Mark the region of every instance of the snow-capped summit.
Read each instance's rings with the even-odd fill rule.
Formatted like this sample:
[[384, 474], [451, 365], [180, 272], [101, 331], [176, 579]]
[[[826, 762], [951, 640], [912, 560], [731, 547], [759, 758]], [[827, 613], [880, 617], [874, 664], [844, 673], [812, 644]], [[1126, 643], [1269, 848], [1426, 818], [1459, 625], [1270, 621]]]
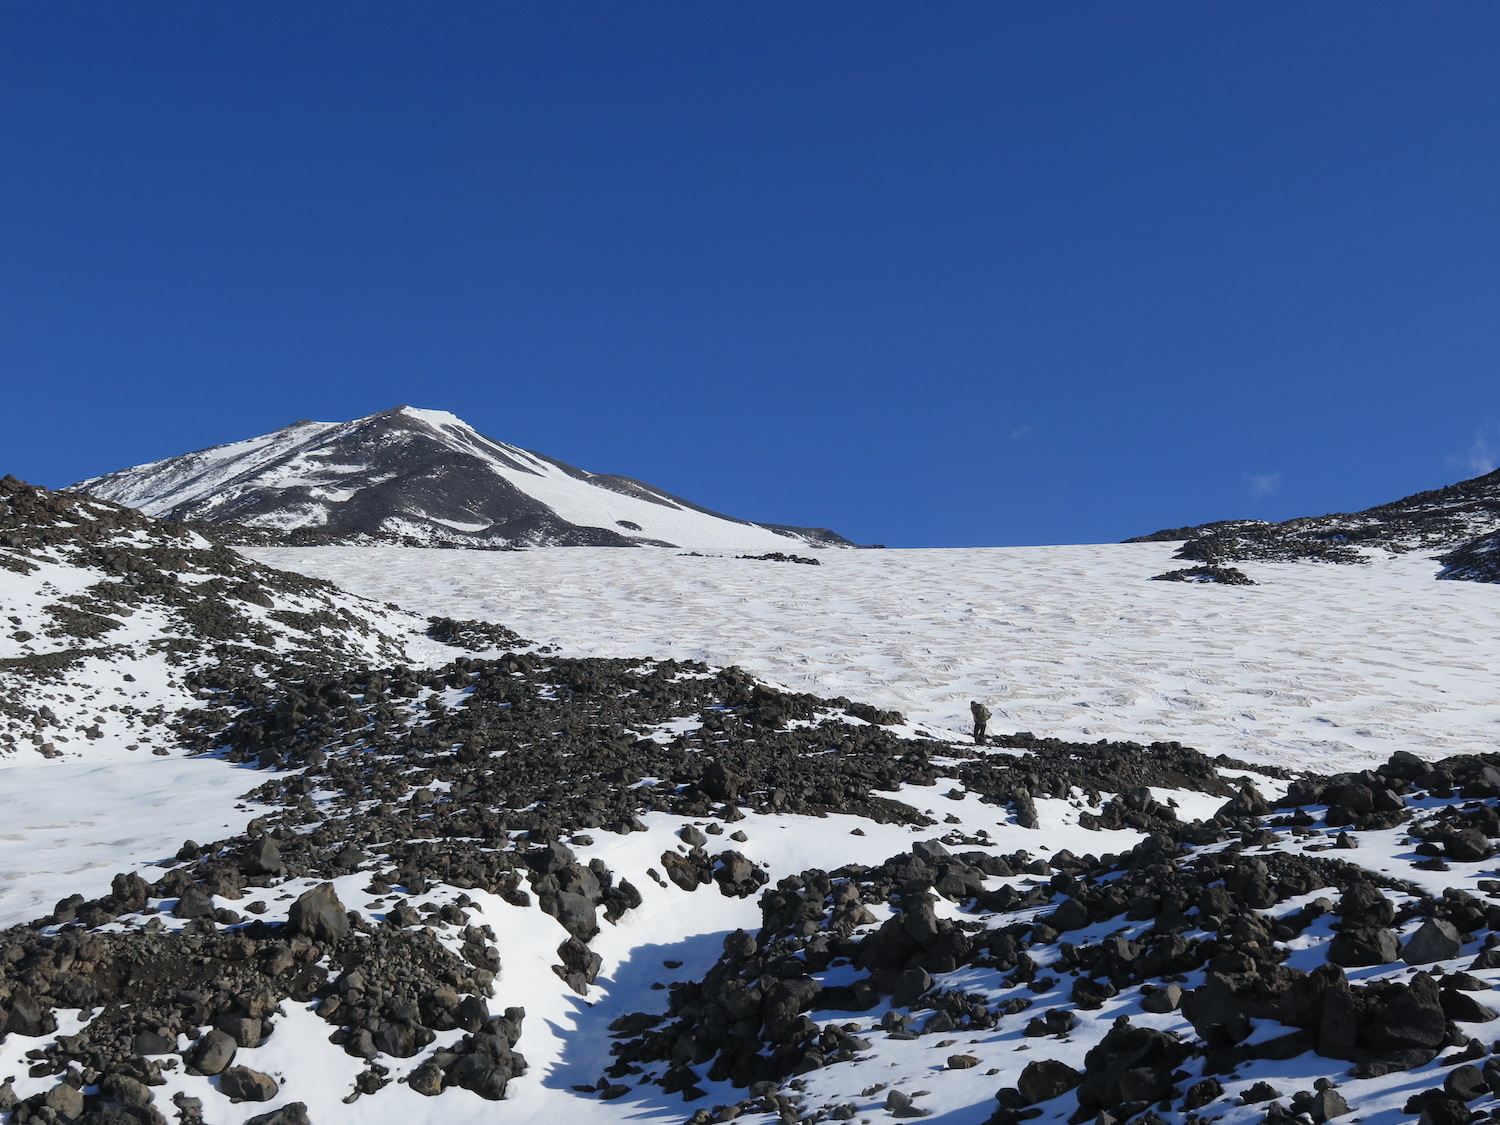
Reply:
[[301, 420], [270, 434], [149, 463], [77, 483], [71, 487], [165, 518], [239, 524], [281, 532], [322, 533], [358, 540], [444, 545], [523, 546], [659, 546], [768, 551], [794, 546], [853, 546], [830, 530], [754, 523], [717, 513], [630, 478], [587, 472], [547, 456], [485, 437], [450, 412], [403, 406], [344, 423]]

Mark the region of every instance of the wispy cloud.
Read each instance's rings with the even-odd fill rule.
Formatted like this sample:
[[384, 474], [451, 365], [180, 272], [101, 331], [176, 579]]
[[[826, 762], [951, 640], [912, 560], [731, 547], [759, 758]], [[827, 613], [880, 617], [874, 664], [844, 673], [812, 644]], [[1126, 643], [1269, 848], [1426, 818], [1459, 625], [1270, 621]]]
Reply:
[[1268, 473], [1243, 473], [1248, 491], [1252, 496], [1259, 497], [1270, 495], [1281, 488], [1284, 478], [1282, 473], [1278, 472]]
[[1500, 424], [1487, 423], [1474, 432], [1472, 441], [1467, 451], [1459, 455], [1451, 456], [1447, 459], [1449, 464], [1465, 471], [1472, 476], [1483, 475], [1496, 469], [1500, 464]]
[[1021, 424], [1012, 428], [1009, 435], [1012, 441], [1018, 441], [1028, 436], [1034, 432], [1034, 426], [1027, 424]]

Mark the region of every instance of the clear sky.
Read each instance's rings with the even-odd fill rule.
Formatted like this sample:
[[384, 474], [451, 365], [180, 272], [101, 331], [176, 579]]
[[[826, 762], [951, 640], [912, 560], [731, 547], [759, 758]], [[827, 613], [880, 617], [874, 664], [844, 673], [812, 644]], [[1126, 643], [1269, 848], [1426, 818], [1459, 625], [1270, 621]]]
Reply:
[[1500, 3], [1470, 2], [847, 0], [476, 2], [52, 0], [0, 5], [0, 470], [49, 486], [312, 419], [344, 420], [403, 403], [455, 412], [485, 433], [599, 471], [632, 475], [743, 518], [830, 526], [860, 541], [907, 546], [1107, 541], [1189, 522], [1350, 510], [1480, 473], [1500, 459]]

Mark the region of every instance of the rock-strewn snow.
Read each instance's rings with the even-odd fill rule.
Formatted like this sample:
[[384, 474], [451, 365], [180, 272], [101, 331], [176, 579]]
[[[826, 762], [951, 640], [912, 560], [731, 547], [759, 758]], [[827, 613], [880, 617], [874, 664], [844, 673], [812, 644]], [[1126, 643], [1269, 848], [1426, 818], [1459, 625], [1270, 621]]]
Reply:
[[199, 702], [189, 680], [197, 674], [292, 663], [309, 665], [395, 662], [443, 649], [422, 636], [423, 621], [397, 610], [365, 602], [326, 584], [260, 566], [189, 531], [110, 503], [29, 486], [8, 477], [0, 480], [0, 729], [0, 757], [34, 749], [48, 756], [80, 756], [93, 763], [150, 751], [167, 754], [176, 745], [171, 726], [176, 713]]
[[[1431, 551], [1478, 543], [1500, 529], [1500, 469], [1463, 481], [1356, 512], [1297, 518], [1278, 523], [1256, 520], [1225, 520], [1199, 526], [1167, 529], [1131, 541], [1183, 541], [1177, 557], [1211, 563], [1256, 559], [1265, 561], [1311, 559], [1335, 563], [1361, 563], [1367, 548], [1380, 547], [1393, 551]], [[1463, 580], [1490, 580], [1455, 566], [1442, 577]]]
[[[299, 871], [230, 888], [212, 900], [260, 957], [270, 957], [295, 899], [323, 879], [380, 934], [419, 936], [438, 910], [463, 906], [468, 921], [436, 929], [451, 954], [461, 925], [490, 926], [500, 959], [493, 1009], [518, 1003], [528, 1009], [519, 1047], [531, 1063], [496, 1104], [455, 1086], [425, 1098], [409, 1083], [420, 1065], [461, 1038], [451, 1027], [413, 1056], [377, 1055], [380, 1074], [330, 1039], [327, 990], [314, 999], [283, 998], [264, 1043], [242, 1046], [236, 1061], [276, 1080], [272, 1101], [230, 1103], [214, 1080], [170, 1062], [153, 1104], [170, 1118], [172, 1094], [201, 1098], [209, 1125], [230, 1125], [302, 1101], [314, 1122], [621, 1121], [677, 1123], [750, 1096], [696, 1066], [705, 1097], [690, 1104], [660, 1088], [664, 1060], [625, 1075], [617, 1101], [594, 1088], [611, 1063], [609, 1023], [627, 1012], [665, 1013], [674, 989], [705, 980], [731, 930], [761, 925], [757, 896], [730, 898], [710, 882], [691, 891], [660, 876], [700, 829], [711, 853], [733, 847], [776, 882], [816, 868], [877, 864], [933, 837], [996, 855], [1024, 850], [1042, 865], [983, 880], [1039, 896], [1030, 905], [997, 911], [961, 894], [935, 901], [936, 918], [981, 932], [1006, 929], [1031, 940], [1032, 981], [979, 957], [935, 974], [942, 989], [958, 989], [1002, 1013], [994, 1024], [905, 1036], [900, 1020], [930, 1021], [933, 1008], [897, 1007], [886, 988], [874, 1009], [810, 1011], [818, 1027], [848, 1026], [864, 1043], [855, 1056], [787, 1082], [801, 1116], [848, 1106], [858, 1121], [886, 1122], [891, 1088], [950, 1125], [980, 1125], [1031, 1060], [1058, 1060], [1082, 1071], [1119, 1016], [1197, 1044], [1201, 1033], [1183, 1011], [1145, 1010], [1146, 994], [1130, 979], [1088, 1011], [1074, 1002], [1076, 950], [1118, 950], [1149, 939], [1222, 942], [1178, 977], [1183, 989], [1205, 989], [1248, 948], [1257, 950], [1248, 979], [1280, 958], [1298, 972], [1326, 966], [1337, 925], [1326, 904], [1377, 872], [1398, 914], [1388, 931], [1405, 942], [1444, 910], [1470, 918], [1456, 947], [1430, 964], [1489, 1007], [1500, 973], [1480, 951], [1500, 930], [1491, 904], [1495, 833], [1479, 833], [1479, 859], [1461, 853], [1463, 824], [1493, 825], [1499, 784], [1471, 761], [1460, 785], [1417, 764], [1374, 781], [1363, 797], [1394, 804], [1400, 815], [1368, 817], [1317, 788], [1296, 818], [1256, 815], [1223, 822], [1169, 862], [1120, 863], [1117, 856], [1174, 817], [1090, 830], [1111, 806], [1097, 746], [1073, 747], [1077, 782], [1034, 799], [1035, 827], [1023, 827], [1017, 801], [986, 802], [974, 786], [988, 767], [958, 738], [971, 697], [991, 703], [994, 731], [1167, 741], [1325, 771], [1377, 763], [1399, 749], [1431, 757], [1492, 750], [1500, 708], [1500, 602], [1492, 585], [1431, 582], [1437, 563], [1413, 556], [1380, 558], [1363, 567], [1248, 562], [1249, 588], [1154, 582], [1174, 544], [945, 551], [823, 552], [818, 568], [654, 550], [487, 552], [377, 548], [247, 552], [422, 613], [497, 619], [568, 654], [691, 658], [743, 666], [788, 688], [851, 696], [907, 715], [891, 736], [946, 729], [954, 741], [920, 739], [880, 757], [925, 775], [888, 793], [931, 823], [879, 823], [836, 806], [817, 815], [772, 811], [763, 779], [754, 800], [672, 812], [693, 790], [668, 773], [631, 780], [649, 739], [695, 757], [773, 737], [744, 703], [590, 727], [590, 709], [647, 703], [647, 689], [605, 692], [585, 668], [553, 677], [554, 652], [456, 670], [420, 687], [344, 685], [348, 714], [317, 712], [336, 771], [244, 772], [220, 760], [157, 758], [122, 751], [109, 724], [89, 744], [125, 763], [44, 762], [0, 772], [8, 829], [0, 829], [0, 918], [19, 921], [70, 893], [103, 896], [111, 871], [192, 878], [194, 859], [171, 859], [181, 835], [222, 844], [201, 854], [206, 865], [239, 863], [266, 831], [244, 822], [262, 813]], [[529, 864], [549, 834], [529, 835], [524, 818], [476, 840], [505, 817], [553, 807], [526, 787], [530, 779], [573, 798], [569, 769], [596, 781], [605, 763], [642, 802], [634, 831], [609, 818], [564, 835], [577, 853], [639, 889], [640, 901], [590, 940], [600, 975], [578, 996], [553, 973], [567, 930], [532, 901], [431, 877], [411, 887], [385, 877], [431, 843], [433, 861], [502, 853]], [[1268, 1104], [1234, 1104], [1257, 1081], [1270, 1080], [1283, 1103], [1328, 1075], [1369, 1125], [1413, 1119], [1406, 1099], [1456, 1073], [1452, 1054], [1379, 1075], [1351, 1076], [1348, 1054], [1316, 1055], [1305, 1047], [1290, 1062], [1261, 1057], [1218, 1072], [1225, 1090], [1206, 1111], [1229, 1125], [1258, 1125]], [[1218, 921], [1192, 896], [1177, 922], [1131, 901], [1061, 935], [1036, 926], [1074, 894], [1102, 904], [1111, 886], [1218, 861], [1238, 897]], [[56, 1031], [0, 1038], [0, 1075], [19, 1097], [43, 1097], [67, 1082], [33, 1052], [81, 1050], [71, 1034], [108, 1022], [110, 1010], [61, 1006]], [[145, 908], [84, 925], [78, 939], [224, 932], [175, 915], [180, 901], [158, 890]], [[1288, 856], [1333, 880], [1250, 907], [1237, 880]], [[1226, 807], [1216, 779], [1243, 771], [1207, 763], [1214, 786], [1131, 791], [1132, 809], [1172, 801], [1184, 823]], [[842, 759], [837, 730], [775, 761], [775, 785], [807, 763]], [[1399, 961], [1349, 967], [1355, 988], [1382, 979], [1406, 989], [1418, 979]], [[1050, 1009], [1076, 1009], [1083, 1022], [1067, 1035], [1026, 1035], [1026, 1023]], [[502, 802], [488, 781], [558, 738], [546, 769], [515, 768]], [[895, 894], [871, 900], [861, 939], [909, 907]], [[1069, 1120], [1079, 1102], [1068, 1094], [1039, 1105], [1042, 1125]], [[810, 975], [836, 988], [865, 970], [842, 959]], [[321, 749], [294, 729], [263, 724], [278, 748]], [[1287, 1034], [1290, 1026], [1256, 1013], [1250, 1046]], [[95, 579], [49, 570], [52, 601]], [[462, 724], [482, 681], [501, 709]], [[1495, 1025], [1458, 1018], [1458, 1040], [1491, 1041]], [[340, 841], [358, 839], [364, 856], [351, 871], [334, 858]], [[1183, 1062], [1185, 1088], [1216, 1068], [1198, 1053]], [[740, 708], [732, 739], [716, 743], [711, 722]], [[82, 664], [56, 690], [77, 691], [102, 670]], [[1032, 770], [1021, 739], [992, 757]], [[757, 1102], [737, 1120], [772, 1125], [782, 1116]], [[65, 946], [76, 933], [53, 923], [36, 938]], [[38, 547], [24, 552], [29, 568], [63, 566]], [[1255, 782], [1273, 800], [1288, 783], [1268, 776]], [[392, 1080], [351, 1102], [357, 1081]], [[235, 799], [261, 781], [263, 805]], [[208, 1025], [185, 1030], [178, 1052]]]

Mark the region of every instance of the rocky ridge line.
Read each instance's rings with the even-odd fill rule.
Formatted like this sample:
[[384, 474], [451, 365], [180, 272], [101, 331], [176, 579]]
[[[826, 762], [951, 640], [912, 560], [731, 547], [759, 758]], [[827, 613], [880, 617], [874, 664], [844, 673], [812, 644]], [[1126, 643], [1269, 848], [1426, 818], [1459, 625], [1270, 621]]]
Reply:
[[[1376, 548], [1399, 553], [1449, 549], [1459, 556], [1439, 577], [1449, 579], [1493, 581], [1494, 562], [1475, 567], [1480, 555], [1492, 558], [1493, 536], [1500, 531], [1500, 469], [1481, 476], [1357, 512], [1298, 518], [1278, 523], [1255, 520], [1230, 520], [1160, 531], [1125, 542], [1185, 541], [1175, 557], [1214, 566], [1239, 561], [1315, 561], [1354, 565], [1366, 561], [1366, 550]], [[1491, 542], [1489, 555], [1481, 541]]]

